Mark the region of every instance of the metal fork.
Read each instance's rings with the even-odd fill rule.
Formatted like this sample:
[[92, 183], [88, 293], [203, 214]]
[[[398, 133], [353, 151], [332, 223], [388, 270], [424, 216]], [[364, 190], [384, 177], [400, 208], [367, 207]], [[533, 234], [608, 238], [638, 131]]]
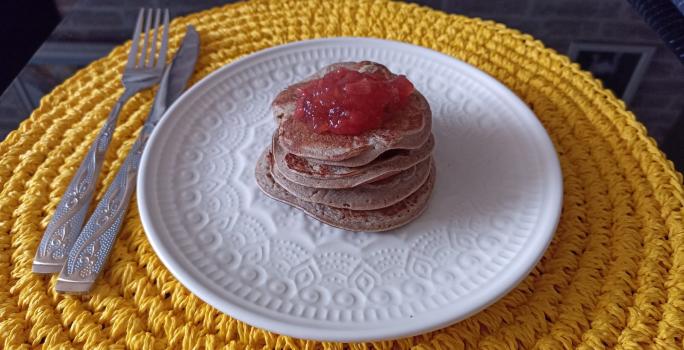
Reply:
[[[159, 33], [162, 10], [140, 9], [126, 66], [122, 78], [124, 91], [115, 104], [107, 119], [60, 201], [53, 216], [44, 233], [33, 261], [33, 272], [47, 274], [60, 272], [72, 245], [81, 230], [89, 205], [92, 200], [102, 163], [111, 139], [121, 109], [127, 100], [138, 92], [156, 85], [160, 80], [166, 64], [169, 14], [167, 8], [163, 12], [163, 32], [159, 41]], [[154, 25], [153, 32], [150, 31], [154, 13]], [[140, 51], [141, 37], [144, 37]], [[162, 43], [157, 51], [158, 41]], [[145, 34], [141, 33], [144, 24]]]

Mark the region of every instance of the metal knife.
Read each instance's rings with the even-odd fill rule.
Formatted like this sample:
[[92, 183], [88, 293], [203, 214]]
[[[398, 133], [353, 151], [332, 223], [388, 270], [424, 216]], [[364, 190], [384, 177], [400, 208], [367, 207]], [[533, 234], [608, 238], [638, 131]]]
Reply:
[[152, 109], [137, 139], [111, 185], [80, 233], [69, 253], [57, 281], [56, 291], [67, 293], [85, 293], [89, 291], [97, 277], [102, 271], [123, 223], [135, 187], [138, 170], [144, 148], [154, 128], [160, 120], [169, 105], [181, 95], [193, 71], [199, 52], [199, 36], [194, 27], [189, 26], [180, 48], [171, 65], [167, 67], [154, 100]]

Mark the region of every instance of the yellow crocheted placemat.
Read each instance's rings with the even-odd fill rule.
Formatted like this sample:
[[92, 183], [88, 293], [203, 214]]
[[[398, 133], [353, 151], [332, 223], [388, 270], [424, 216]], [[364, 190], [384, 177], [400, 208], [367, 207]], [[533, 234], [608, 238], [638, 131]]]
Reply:
[[[438, 331], [406, 339], [346, 346], [352, 348], [529, 348], [552, 349], [645, 348], [675, 349], [684, 347], [684, 234], [682, 230], [682, 180], [641, 126], [620, 101], [576, 65], [530, 37], [495, 23], [451, 15], [415, 6], [384, 1], [291, 1], [254, 1], [225, 6], [174, 20], [171, 28], [172, 49], [176, 48], [187, 24], [194, 24], [201, 34], [202, 48], [194, 81], [241, 56], [279, 44], [317, 37], [342, 36], [370, 36], [404, 41], [438, 50], [475, 65], [504, 83], [531, 106], [550, 134], [561, 159], [565, 190], [564, 209], [556, 237], [539, 265], [517, 288], [491, 307], [467, 320]], [[191, 295], [158, 260], [143, 232], [134, 201], [106, 271], [89, 296], [65, 296], [54, 293], [55, 279], [31, 274], [31, 262], [42, 233], [70, 179], [121, 90], [120, 75], [128, 48], [128, 43], [84, 69], [52, 91], [26, 121], [0, 145], [0, 348], [36, 347], [165, 349], [188, 348], [284, 348], [289, 349], [344, 348], [345, 344], [319, 343], [281, 336], [246, 325], [223, 314]], [[124, 108], [101, 176], [99, 197], [124, 159], [151, 104], [152, 92], [148, 91], [135, 96]]]

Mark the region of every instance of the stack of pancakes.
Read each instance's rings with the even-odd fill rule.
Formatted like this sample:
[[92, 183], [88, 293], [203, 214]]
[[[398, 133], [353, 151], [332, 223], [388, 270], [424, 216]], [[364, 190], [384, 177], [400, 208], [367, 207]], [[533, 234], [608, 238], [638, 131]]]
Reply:
[[[353, 136], [313, 132], [305, 122], [293, 117], [299, 83], [289, 87], [276, 97], [272, 106], [278, 125], [271, 144], [258, 160], [256, 168], [257, 183], [264, 192], [271, 197], [301, 209], [310, 215], [327, 224], [352, 231], [385, 231], [404, 225], [419, 216], [425, 208], [435, 182], [435, 168], [432, 157], [434, 141], [431, 131], [431, 110], [426, 100], [417, 90], [412, 94], [407, 105], [388, 118], [381, 128], [372, 130]], [[384, 66], [370, 62], [340, 63], [329, 66], [305, 81], [318, 78], [339, 67], [356, 70], [361, 72], [380, 70], [387, 74], [392, 75]]]

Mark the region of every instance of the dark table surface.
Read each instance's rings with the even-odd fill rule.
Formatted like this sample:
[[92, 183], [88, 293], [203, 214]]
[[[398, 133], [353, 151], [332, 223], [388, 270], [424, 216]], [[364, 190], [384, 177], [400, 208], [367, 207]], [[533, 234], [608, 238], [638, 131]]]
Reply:
[[[423, 0], [413, 2], [451, 13], [494, 20], [532, 35], [551, 48], [570, 57], [603, 81], [605, 85], [624, 100], [680, 171], [684, 169], [684, 72], [684, 66], [664, 41], [639, 13], [639, 1], [609, 0], [590, 2], [583, 0], [460, 0]], [[0, 98], [0, 141], [40, 104], [40, 98], [78, 70], [94, 60], [104, 56], [113, 48], [130, 38], [139, 7], [168, 7], [172, 16], [179, 16], [232, 2], [224, 0], [171, 1], [167, 0], [56, 0], [52, 2], [40, 1], [29, 5], [24, 2], [2, 12], [5, 18], [0, 18], [0, 36], [5, 47], [10, 47], [13, 54], [0, 54], [4, 64], [0, 81], [0, 90], [5, 89]], [[25, 19], [21, 16], [27, 16], [33, 24], [27, 28]], [[35, 13], [42, 15], [37, 21]]]

